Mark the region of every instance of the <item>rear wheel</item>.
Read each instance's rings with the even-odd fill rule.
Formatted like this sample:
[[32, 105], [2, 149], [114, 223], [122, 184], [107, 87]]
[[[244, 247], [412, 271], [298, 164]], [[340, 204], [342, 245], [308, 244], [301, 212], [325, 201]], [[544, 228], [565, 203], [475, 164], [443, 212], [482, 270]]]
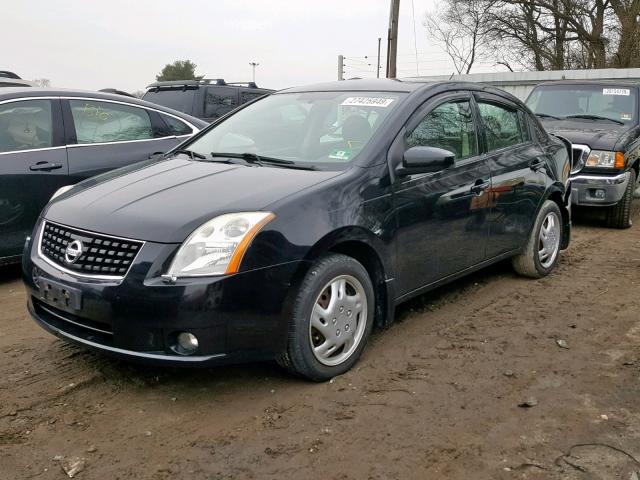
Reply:
[[549, 274], [555, 267], [558, 261], [562, 236], [562, 216], [558, 205], [550, 200], [546, 200], [540, 210], [524, 251], [512, 259], [513, 267], [518, 274], [532, 278], [540, 278]]
[[634, 192], [637, 186], [636, 183], [636, 175], [633, 169], [630, 172], [630, 177], [623, 197], [618, 204], [608, 208], [606, 215], [606, 223], [608, 227], [613, 228], [625, 229], [632, 226], [631, 213], [631, 206], [634, 196]]
[[315, 381], [323, 381], [346, 372], [356, 363], [364, 348], [373, 326], [374, 298], [374, 290], [367, 272], [361, 264], [352, 258], [344, 255], [333, 254], [318, 261], [305, 276], [294, 302], [289, 332], [287, 349], [278, 360], [279, 364], [294, 373]]

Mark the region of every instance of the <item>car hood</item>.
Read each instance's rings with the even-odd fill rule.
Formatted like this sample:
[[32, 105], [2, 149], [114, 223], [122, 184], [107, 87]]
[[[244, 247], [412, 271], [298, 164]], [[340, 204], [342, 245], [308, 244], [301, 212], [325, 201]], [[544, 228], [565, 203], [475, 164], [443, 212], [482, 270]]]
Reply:
[[49, 204], [44, 213], [46, 219], [66, 225], [95, 232], [128, 238], [164, 243], [176, 243], [184, 241], [189, 234], [199, 226], [215, 216], [231, 212], [264, 210], [271, 204], [296, 192], [337, 176], [342, 172], [309, 171], [270, 167], [254, 167], [216, 162], [201, 162], [178, 158], [174, 158], [136, 167], [131, 167], [109, 173], [81, 183]]
[[593, 150], [614, 150], [617, 143], [633, 126], [627, 125], [621, 125], [611, 122], [605, 121], [601, 122], [590, 120], [565, 120], [541, 119], [546, 130], [551, 133], [568, 139], [571, 143], [587, 145]]

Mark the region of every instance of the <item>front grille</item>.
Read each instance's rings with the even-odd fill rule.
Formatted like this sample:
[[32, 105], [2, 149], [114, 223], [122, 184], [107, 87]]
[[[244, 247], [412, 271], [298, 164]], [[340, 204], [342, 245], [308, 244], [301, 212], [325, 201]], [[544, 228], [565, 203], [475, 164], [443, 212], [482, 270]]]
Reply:
[[583, 168], [588, 157], [591, 151], [589, 147], [585, 145], [572, 144], [572, 162], [571, 173], [574, 174], [579, 172]]
[[[43, 227], [40, 243], [40, 251], [41, 255], [61, 267], [75, 273], [94, 276], [124, 277], [144, 242], [119, 238], [85, 231], [52, 223], [47, 221]], [[81, 247], [79, 256], [70, 262], [64, 257], [68, 246], [76, 240], [80, 242]]]

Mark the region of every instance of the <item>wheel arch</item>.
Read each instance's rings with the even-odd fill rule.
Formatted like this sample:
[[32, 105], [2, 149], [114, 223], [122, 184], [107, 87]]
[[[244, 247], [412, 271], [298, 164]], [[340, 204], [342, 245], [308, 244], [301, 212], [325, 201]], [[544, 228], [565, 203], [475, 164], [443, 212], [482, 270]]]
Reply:
[[540, 206], [547, 200], [553, 201], [559, 207], [562, 217], [562, 242], [560, 246], [562, 250], [568, 248], [570, 240], [571, 230], [571, 219], [570, 204], [571, 200], [570, 196], [571, 192], [571, 188], [570, 183], [567, 188], [560, 184], [553, 184], [547, 191]]
[[351, 257], [363, 265], [373, 283], [375, 298], [375, 306], [374, 325], [383, 328], [387, 326], [392, 322], [394, 313], [394, 298], [392, 282], [388, 281], [392, 277], [391, 266], [391, 260], [388, 254], [389, 247], [385, 245], [381, 239], [362, 227], [346, 227], [330, 233], [317, 242], [308, 251], [296, 275], [297, 282], [302, 280], [313, 263], [320, 258], [332, 253], [341, 254]]

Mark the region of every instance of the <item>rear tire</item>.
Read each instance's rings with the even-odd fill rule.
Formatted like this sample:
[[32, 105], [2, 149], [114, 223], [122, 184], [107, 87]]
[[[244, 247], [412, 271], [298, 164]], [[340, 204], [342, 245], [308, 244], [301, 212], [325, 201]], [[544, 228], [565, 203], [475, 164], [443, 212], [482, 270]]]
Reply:
[[332, 254], [318, 260], [311, 268], [304, 278], [294, 300], [286, 350], [277, 360], [280, 366], [292, 373], [314, 381], [325, 381], [350, 370], [360, 357], [373, 327], [374, 311], [374, 289], [366, 269], [358, 262], [352, 258], [341, 254]]
[[550, 200], [546, 200], [540, 209], [526, 246], [522, 253], [512, 258], [512, 264], [515, 271], [520, 275], [531, 278], [541, 278], [548, 275], [555, 267], [559, 259], [560, 247], [562, 243], [562, 215], [557, 204]]
[[631, 206], [634, 196], [634, 192], [637, 186], [636, 183], [636, 176], [635, 171], [631, 168], [628, 184], [622, 199], [616, 205], [609, 207], [606, 213], [606, 223], [607, 227], [612, 228], [625, 229], [632, 226], [631, 213]]

